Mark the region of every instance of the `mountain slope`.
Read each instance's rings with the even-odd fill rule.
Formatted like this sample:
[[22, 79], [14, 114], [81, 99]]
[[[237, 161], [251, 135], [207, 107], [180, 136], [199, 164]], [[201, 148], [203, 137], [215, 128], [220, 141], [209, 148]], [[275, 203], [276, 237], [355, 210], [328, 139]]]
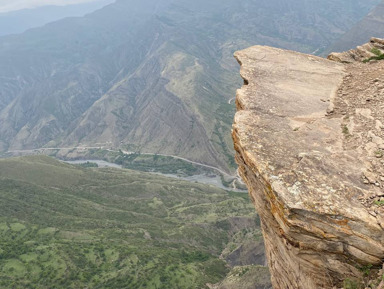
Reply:
[[327, 55], [331, 52], [339, 52], [346, 51], [352, 49], [356, 47], [362, 43], [367, 43], [371, 37], [384, 38], [384, 0], [379, 5], [374, 8], [369, 14], [356, 24], [356, 25], [333, 44], [330, 47], [327, 51]]
[[76, 19], [66, 19], [20, 35], [0, 38], [0, 149], [4, 151], [42, 147], [68, 147], [82, 145], [94, 146], [98, 145], [129, 150], [177, 155], [232, 171], [234, 167], [230, 130], [234, 109], [234, 103], [229, 103], [241, 81], [237, 75], [237, 65], [232, 56], [233, 51], [258, 43], [308, 52], [319, 51], [330, 44], [364, 15], [377, 1], [342, 0], [334, 1], [251, 1], [187, 1], [121, 0], [85, 17]]
[[168, 288], [196, 288], [206, 288], [204, 283], [221, 281], [228, 271], [225, 260], [218, 258], [223, 250], [235, 265], [246, 262], [259, 264], [256, 259], [245, 258], [236, 252], [252, 240], [254, 246], [262, 247], [262, 240], [258, 221], [247, 195], [223, 191], [214, 187], [171, 179], [152, 174], [147, 174], [126, 170], [81, 168], [62, 163], [47, 157], [26, 157], [0, 160], [0, 288], [7, 288]]

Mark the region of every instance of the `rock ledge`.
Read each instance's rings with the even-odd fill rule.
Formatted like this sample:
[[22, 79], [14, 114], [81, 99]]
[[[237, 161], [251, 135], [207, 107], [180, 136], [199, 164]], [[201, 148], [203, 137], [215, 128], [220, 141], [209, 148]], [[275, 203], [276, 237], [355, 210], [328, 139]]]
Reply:
[[[383, 166], [379, 139], [383, 129], [380, 113], [366, 107], [367, 102], [352, 105], [348, 95], [351, 90], [363, 94], [371, 89], [371, 85], [356, 87], [359, 76], [366, 75], [363, 69], [381, 71], [379, 75], [384, 75], [383, 63], [366, 64], [358, 63], [349, 65], [295, 52], [261, 46], [256, 46], [234, 53], [241, 66], [241, 74], [245, 84], [237, 92], [236, 102], [238, 111], [233, 124], [233, 137], [240, 174], [248, 186], [251, 198], [261, 218], [268, 260], [274, 288], [311, 289], [341, 287], [345, 278], [358, 279], [363, 275], [357, 268], [370, 265], [381, 267], [384, 259], [384, 236], [380, 194], [384, 197], [378, 167]], [[380, 96], [384, 91], [380, 87], [382, 81], [375, 78], [368, 83], [377, 83], [375, 93]], [[384, 98], [377, 97], [378, 105], [384, 107]], [[367, 131], [362, 131], [363, 127], [372, 129], [370, 136]]]

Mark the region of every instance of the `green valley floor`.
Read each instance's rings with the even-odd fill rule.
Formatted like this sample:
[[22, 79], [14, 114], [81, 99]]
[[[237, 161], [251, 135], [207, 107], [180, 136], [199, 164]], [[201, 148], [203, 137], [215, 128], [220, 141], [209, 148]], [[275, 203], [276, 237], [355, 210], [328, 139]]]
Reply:
[[[87, 168], [66, 164], [49, 157], [35, 156], [0, 160], [0, 288], [204, 288], [209, 284], [220, 283], [227, 275], [233, 266], [265, 263], [259, 220], [246, 194], [225, 191], [211, 186], [177, 180], [151, 174], [122, 169], [111, 169]], [[262, 283], [268, 288], [268, 271], [263, 269]], [[246, 252], [257, 252], [252, 247], [259, 248], [259, 253], [252, 257]], [[255, 274], [255, 285], [258, 278]]]

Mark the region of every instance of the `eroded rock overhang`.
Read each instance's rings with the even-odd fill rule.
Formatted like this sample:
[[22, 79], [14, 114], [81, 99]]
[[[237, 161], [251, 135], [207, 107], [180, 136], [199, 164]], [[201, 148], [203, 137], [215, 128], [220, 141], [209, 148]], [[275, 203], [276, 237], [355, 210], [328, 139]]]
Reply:
[[347, 73], [346, 65], [314, 56], [263, 46], [256, 46], [234, 53], [241, 66], [241, 75], [244, 80], [244, 86], [237, 91], [237, 111], [233, 126], [233, 137], [240, 174], [248, 186], [252, 200], [261, 218], [268, 260], [272, 275], [273, 288], [331, 288], [335, 285], [340, 285], [345, 278], [358, 278], [361, 274], [357, 267], [366, 265], [380, 266], [384, 257], [384, 233], [379, 221], [359, 200], [372, 188], [363, 182], [362, 177], [368, 166], [362, 151], [344, 148], [343, 116], [332, 115], [338, 91]]

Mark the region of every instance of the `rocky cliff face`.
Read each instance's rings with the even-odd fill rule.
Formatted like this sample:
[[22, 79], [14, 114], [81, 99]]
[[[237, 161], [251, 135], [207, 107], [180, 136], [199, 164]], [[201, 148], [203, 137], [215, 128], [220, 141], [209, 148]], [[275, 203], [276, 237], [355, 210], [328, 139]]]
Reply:
[[327, 58], [334, 61], [344, 63], [363, 62], [367, 62], [370, 60], [374, 60], [375, 57], [380, 58], [384, 51], [384, 40], [379, 38], [375, 38], [371, 38], [369, 43], [365, 43], [364, 45], [359, 46], [355, 49], [352, 49], [345, 52], [336, 53], [331, 53]]
[[256, 46], [234, 53], [241, 66], [241, 74], [245, 83], [237, 93], [237, 111], [233, 127], [233, 135], [239, 172], [248, 186], [253, 201], [262, 221], [266, 250], [274, 288], [314, 288], [341, 288], [345, 279], [359, 283], [363, 277], [362, 268], [381, 268], [384, 257], [383, 186], [384, 182], [383, 153], [384, 62], [346, 64], [285, 50], [261, 46]]

